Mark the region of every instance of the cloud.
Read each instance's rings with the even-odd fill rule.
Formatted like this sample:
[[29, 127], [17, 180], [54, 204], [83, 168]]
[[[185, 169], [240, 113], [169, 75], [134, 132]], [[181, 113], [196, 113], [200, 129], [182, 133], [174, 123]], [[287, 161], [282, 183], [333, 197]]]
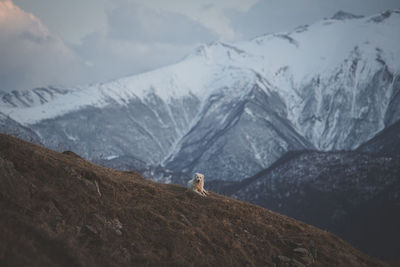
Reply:
[[76, 52], [91, 68], [90, 77], [99, 81], [108, 80], [149, 70], [174, 63], [191, 52], [200, 44], [217, 40], [218, 36], [215, 32], [183, 14], [163, 9], [146, 6], [125, 0], [118, 0], [113, 7], [107, 10], [108, 22], [107, 33], [94, 32], [81, 39], [81, 43], [72, 46]]
[[48, 29], [33, 15], [25, 12], [18, 7], [10, 0], [1, 0], [0, 6], [0, 89], [6, 91], [20, 89], [24, 89], [51, 84], [60, 84], [67, 85], [72, 81], [85, 81], [81, 74], [81, 63], [72, 50], [67, 47], [60, 38], [49, 33]]
[[115, 2], [120, 3], [126, 1], [134, 2], [139, 4], [139, 2], [148, 7], [157, 9], [157, 8], [184, 15], [201, 24], [205, 27], [217, 33], [220, 40], [231, 41], [235, 40], [241, 37], [241, 34], [234, 29], [231, 24], [231, 21], [228, 15], [229, 11], [233, 11], [241, 13], [246, 12], [255, 4], [259, 1], [257, 0], [195, 0], [191, 1], [183, 0], [171, 0], [167, 1], [159, 0], [149, 0], [145, 1], [137, 0], [114, 0]]
[[23, 10], [33, 13], [50, 31], [62, 37], [65, 42], [79, 44], [81, 38], [92, 32], [105, 32], [107, 29], [107, 21], [105, 11], [110, 1], [111, 0], [70, 0], [66, 1], [44, 0], [36, 0], [32, 1], [22, 0], [13, 0], [14, 4], [18, 6]]
[[[192, 0], [84, 0], [57, 1], [51, 0], [0, 0], [0, 90], [26, 89], [48, 85], [76, 86], [76, 85], [110, 80], [171, 64], [188, 54], [201, 44], [216, 40], [231, 41], [246, 39], [270, 32], [290, 30], [299, 25], [316, 21], [324, 17], [330, 17], [339, 9], [361, 14], [369, 14], [398, 6], [398, 0], [357, 0], [353, 1], [341, 0], [334, 1], [322, 0]], [[28, 10], [34, 14], [29, 13], [23, 10]]]
[[195, 44], [191, 43], [170, 43], [148, 42], [142, 42], [109, 37], [100, 33], [94, 33], [83, 38], [80, 45], [75, 46], [76, 51], [92, 70], [88, 74], [91, 80], [101, 81], [105, 81], [130, 75], [154, 69], [163, 66], [171, 64], [175, 62], [192, 51]]
[[111, 38], [141, 42], [176, 43], [188, 43], [209, 42], [218, 38], [215, 32], [205, 27], [200, 23], [182, 14], [165, 10], [151, 8], [138, 4], [137, 3], [124, 3], [113, 9], [108, 12], [109, 30], [109, 35]]
[[238, 12], [245, 12], [257, 1], [240, 1], [236, 0], [224, 1], [180, 1], [174, 0], [168, 1], [110, 0], [113, 4], [106, 11], [108, 24], [106, 33], [94, 32], [81, 39], [80, 45], [73, 45], [75, 50], [86, 63], [91, 66], [93, 79], [95, 73], [99, 80], [107, 80], [153, 69], [176, 62], [194, 50], [200, 44], [217, 40], [234, 39], [239, 35], [230, 28], [230, 22], [224, 13], [228, 10], [234, 10]]
[[58, 36], [53, 33], [34, 15], [26, 12], [17, 6], [10, 0], [0, 0], [0, 75], [0, 90], [9, 91], [51, 85], [70, 87], [86, 83], [107, 81], [153, 69], [176, 62], [202, 43], [213, 41], [219, 38], [216, 32], [181, 12], [137, 4], [133, 1], [123, 0], [116, 0], [115, 4], [107, 6], [105, 13], [107, 17], [107, 25], [106, 30], [94, 31], [88, 34], [78, 42], [66, 43]]

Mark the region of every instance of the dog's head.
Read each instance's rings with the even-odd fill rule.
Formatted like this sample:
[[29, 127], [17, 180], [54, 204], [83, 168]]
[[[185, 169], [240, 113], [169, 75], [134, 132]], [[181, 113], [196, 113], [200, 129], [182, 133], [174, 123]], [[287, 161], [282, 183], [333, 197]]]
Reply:
[[194, 183], [199, 184], [203, 182], [204, 182], [204, 175], [199, 173], [195, 173], [193, 179]]

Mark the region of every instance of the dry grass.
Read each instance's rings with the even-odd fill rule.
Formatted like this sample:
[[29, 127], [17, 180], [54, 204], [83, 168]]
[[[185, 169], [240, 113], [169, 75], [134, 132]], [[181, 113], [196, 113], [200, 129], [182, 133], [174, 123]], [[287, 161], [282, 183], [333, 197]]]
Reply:
[[297, 266], [301, 263], [313, 266], [384, 266], [384, 263], [362, 254], [334, 235], [262, 208], [212, 193], [205, 198], [180, 186], [158, 184], [144, 179], [134, 172], [121, 172], [93, 165], [71, 152], [60, 154], [5, 135], [0, 136], [0, 266], [120, 266], [128, 265], [153, 266], [274, 266]]

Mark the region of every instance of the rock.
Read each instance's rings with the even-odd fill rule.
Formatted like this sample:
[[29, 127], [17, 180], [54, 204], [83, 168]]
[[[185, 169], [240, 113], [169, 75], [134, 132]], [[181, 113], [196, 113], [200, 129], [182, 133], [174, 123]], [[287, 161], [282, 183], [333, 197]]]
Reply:
[[180, 214], [181, 222], [182, 220], [184, 224], [185, 223], [187, 226], [192, 226], [192, 223], [182, 214]]
[[116, 230], [115, 233], [119, 236], [123, 235], [121, 234], [123, 233], [119, 230]]
[[293, 251], [300, 255], [302, 255], [301, 258], [302, 262], [304, 262], [306, 264], [312, 264], [315, 260], [313, 256], [309, 250], [307, 249], [302, 247], [298, 247], [299, 248], [295, 248]]
[[114, 228], [119, 230], [123, 228], [122, 224], [119, 220], [118, 218], [114, 218], [112, 222], [113, 222], [113, 226]]
[[120, 222], [118, 218], [114, 218], [113, 220], [109, 220], [105, 219], [104, 218], [106, 227], [112, 230], [119, 236], [123, 235], [121, 230], [123, 227], [122, 223]]
[[98, 234], [98, 232], [94, 227], [89, 225], [85, 225], [84, 228], [85, 231], [96, 235]]

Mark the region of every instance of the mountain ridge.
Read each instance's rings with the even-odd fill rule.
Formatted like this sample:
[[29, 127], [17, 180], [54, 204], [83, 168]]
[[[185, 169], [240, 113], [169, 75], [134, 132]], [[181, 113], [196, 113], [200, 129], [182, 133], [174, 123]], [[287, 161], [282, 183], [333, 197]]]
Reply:
[[135, 172], [122, 172], [100, 167], [86, 161], [72, 152], [58, 153], [0, 133], [0, 233], [3, 241], [0, 245], [0, 263], [9, 266], [121, 266], [126, 264], [176, 266], [201, 265], [257, 266], [268, 264], [279, 266], [303, 266], [308, 263], [317, 266], [337, 265], [378, 266], [389, 266], [384, 262], [370, 258], [356, 250], [334, 235], [289, 218], [256, 206], [212, 193], [206, 199], [180, 186], [154, 183], [143, 178]]
[[359, 151], [368, 152], [400, 156], [400, 120], [395, 123], [384, 129], [378, 133], [374, 137], [363, 144], [356, 149]]
[[399, 213], [400, 199], [398, 193], [400, 189], [400, 158], [389, 154], [354, 151], [323, 152], [319, 151], [292, 151], [287, 153], [268, 168], [251, 177], [235, 183], [228, 181], [214, 181], [209, 186], [215, 191], [235, 198], [253, 203], [298, 219], [335, 233], [366, 253], [382, 258], [398, 260], [397, 252], [399, 248], [397, 244], [398, 235], [397, 226], [400, 221]]
[[[394, 34], [400, 25], [400, 11], [395, 10], [368, 17], [342, 20], [323, 20], [290, 32], [271, 34], [232, 44], [217, 42], [200, 47], [197, 51], [176, 64], [138, 75], [110, 82], [77, 89], [43, 104], [25, 108], [13, 108], [0, 102], [0, 112], [33, 131], [45, 146], [59, 151], [72, 150], [89, 160], [107, 163], [107, 158], [121, 159], [120, 165], [129, 165], [123, 159], [135, 158], [153, 166], [162, 165], [176, 172], [202, 172], [212, 179], [224, 179], [241, 180], [267, 167], [289, 150], [316, 149], [325, 151], [334, 150], [352, 150], [371, 138], [378, 132], [399, 120], [400, 82], [400, 52], [398, 48], [399, 36]], [[0, 130], [10, 132], [4, 122], [0, 126]], [[196, 155], [196, 160], [190, 159], [187, 155]]]

